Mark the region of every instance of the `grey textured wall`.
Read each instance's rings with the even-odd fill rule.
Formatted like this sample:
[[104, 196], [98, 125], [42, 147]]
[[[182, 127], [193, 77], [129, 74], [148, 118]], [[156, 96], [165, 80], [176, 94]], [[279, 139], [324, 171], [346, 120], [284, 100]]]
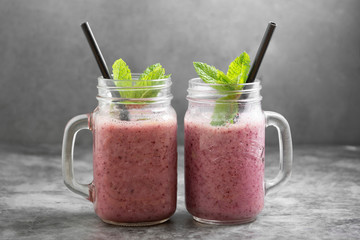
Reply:
[[183, 117], [187, 107], [185, 98], [188, 79], [197, 76], [192, 66], [192, 61], [203, 61], [216, 66], [225, 71], [229, 63], [245, 49], [254, 58], [267, 23], [271, 20], [276, 22], [278, 26], [259, 73], [263, 81], [263, 109], [281, 112], [290, 122], [295, 143], [327, 143], [360, 144], [360, 76], [360, 1], [320, 0], [309, 1], [295, 0], [262, 1], [216, 0], [154, 0], [150, 1], [142, 0], [133, 1], [119, 0], [100, 1], [90, 0], [62, 1], [55, 0], [39, 1], [0, 0], [0, 77], [1, 85], [0, 103], [1, 109], [0, 142], [26, 144], [61, 143], [64, 126], [72, 116], [92, 111], [96, 105], [96, 77], [100, 74], [80, 27], [80, 22], [89, 21], [109, 66], [119, 57], [126, 60], [134, 73], [141, 71], [150, 64], [160, 62], [173, 77], [174, 106], [179, 116], [179, 141], [183, 139]]

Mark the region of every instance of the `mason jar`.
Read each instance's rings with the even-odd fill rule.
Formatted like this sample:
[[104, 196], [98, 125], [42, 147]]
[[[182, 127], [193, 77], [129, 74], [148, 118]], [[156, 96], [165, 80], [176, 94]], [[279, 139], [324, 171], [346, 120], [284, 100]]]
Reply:
[[[164, 222], [170, 218], [176, 210], [177, 190], [177, 121], [176, 114], [171, 105], [172, 95], [170, 91], [171, 78], [151, 80], [138, 80], [140, 74], [133, 74], [132, 80], [118, 80], [98, 78], [98, 106], [92, 113], [77, 116], [70, 120], [65, 129], [62, 154], [63, 174], [65, 184], [70, 190], [83, 196], [93, 202], [96, 214], [106, 223], [128, 226], [141, 226], [158, 224]], [[73, 146], [76, 133], [84, 128], [92, 131], [93, 137], [93, 181], [89, 184], [81, 184], [75, 181], [73, 170]], [[117, 81], [123, 81], [119, 85]]]
[[[263, 208], [265, 194], [269, 193], [278, 188], [287, 181], [290, 176], [292, 164], [292, 145], [290, 129], [288, 123], [284, 117], [277, 113], [262, 110], [261, 103], [262, 98], [260, 94], [261, 84], [259, 80], [253, 83], [228, 85], [205, 83], [199, 78], [189, 80], [188, 97], [188, 108], [184, 119], [185, 129], [185, 186], [186, 208], [196, 221], [211, 224], [238, 224], [254, 221]], [[265, 130], [266, 126], [275, 126], [279, 133], [280, 159], [280, 168], [277, 177], [269, 181], [264, 179], [265, 157]]]

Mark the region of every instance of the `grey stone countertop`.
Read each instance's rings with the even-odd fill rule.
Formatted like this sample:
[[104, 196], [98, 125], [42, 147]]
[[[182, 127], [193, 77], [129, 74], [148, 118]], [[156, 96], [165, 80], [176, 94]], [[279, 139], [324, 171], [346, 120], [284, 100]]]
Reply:
[[[63, 184], [61, 173], [61, 159], [59, 147], [28, 148], [4, 145], [0, 145], [0, 239], [97, 239], [260, 239], [360, 239], [360, 147], [350, 146], [295, 146], [293, 173], [291, 179], [280, 191], [265, 198], [265, 206], [262, 212], [254, 222], [248, 224], [231, 226], [218, 226], [206, 225], [195, 222], [185, 209], [184, 198], [183, 151], [179, 146], [178, 206], [175, 213], [168, 222], [153, 227], [122, 227], [109, 225], [101, 221], [94, 213], [92, 203], [69, 191]], [[75, 171], [78, 181], [85, 183], [90, 182], [92, 173], [92, 150], [79, 147], [75, 151]], [[276, 148], [266, 148], [266, 177], [271, 178], [277, 173], [278, 152]]]

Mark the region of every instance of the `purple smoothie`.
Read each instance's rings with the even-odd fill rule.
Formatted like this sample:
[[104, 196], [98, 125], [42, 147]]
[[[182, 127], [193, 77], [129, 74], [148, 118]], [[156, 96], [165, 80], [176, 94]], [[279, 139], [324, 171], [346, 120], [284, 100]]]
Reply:
[[93, 154], [94, 176], [92, 199], [98, 216], [105, 221], [119, 223], [134, 223], [159, 221], [167, 219], [175, 212], [176, 206], [177, 180], [177, 151], [176, 132], [177, 128], [176, 119], [167, 120], [121, 121], [102, 116], [96, 116], [94, 126], [94, 150]]
[[224, 126], [212, 126], [207, 122], [194, 120], [185, 118], [185, 178], [186, 206], [188, 211], [195, 217], [207, 220], [245, 222], [253, 220], [263, 208], [264, 200], [264, 162], [265, 124], [263, 116], [250, 117], [250, 114], [248, 119], [245, 115], [238, 123]]

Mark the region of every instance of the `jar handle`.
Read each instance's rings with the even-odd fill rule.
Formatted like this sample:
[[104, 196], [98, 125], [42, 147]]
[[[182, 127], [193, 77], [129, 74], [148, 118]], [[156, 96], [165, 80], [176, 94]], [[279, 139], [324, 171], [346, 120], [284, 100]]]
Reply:
[[292, 169], [293, 157], [293, 151], [291, 134], [290, 127], [286, 119], [281, 115], [277, 113], [269, 111], [265, 111], [266, 127], [273, 126], [277, 129], [279, 141], [279, 153], [280, 157], [279, 162], [279, 171], [277, 175], [274, 179], [265, 180], [265, 194], [271, 193], [278, 189], [287, 182], [290, 177]]
[[80, 130], [86, 129], [90, 130], [89, 125], [89, 115], [84, 114], [73, 117], [68, 123], [65, 128], [63, 139], [62, 150], [62, 171], [64, 183], [69, 189], [75, 193], [80, 195], [88, 199], [89, 199], [89, 184], [81, 184], [77, 182], [74, 176], [73, 159], [74, 146], [76, 135]]

